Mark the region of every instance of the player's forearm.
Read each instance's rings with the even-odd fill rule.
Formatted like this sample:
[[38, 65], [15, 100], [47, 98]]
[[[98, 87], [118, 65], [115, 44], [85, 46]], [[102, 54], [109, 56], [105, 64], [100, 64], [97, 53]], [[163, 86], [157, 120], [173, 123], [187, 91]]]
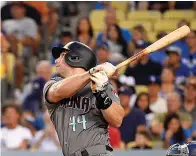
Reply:
[[116, 127], [117, 128], [121, 126], [122, 121], [124, 117], [124, 109], [120, 106], [122, 105], [116, 104], [114, 101], [111, 106], [108, 108], [104, 110], [101, 110], [103, 115], [105, 119], [109, 124], [110, 125], [113, 127]]
[[88, 72], [85, 72], [85, 73], [70, 77], [65, 79], [58, 82], [53, 85], [52, 86], [50, 90], [52, 98], [52, 100], [50, 100], [50, 95], [47, 97], [49, 97], [49, 101], [53, 102], [57, 102], [61, 100], [62, 99], [70, 97], [76, 94], [78, 90], [79, 90], [89, 83], [90, 81], [90, 77]]

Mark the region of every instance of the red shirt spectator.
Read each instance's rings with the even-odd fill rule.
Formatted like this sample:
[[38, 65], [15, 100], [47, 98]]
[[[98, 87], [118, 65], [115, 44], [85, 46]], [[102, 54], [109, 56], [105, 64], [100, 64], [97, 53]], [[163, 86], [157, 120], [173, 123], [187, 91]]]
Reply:
[[117, 128], [111, 127], [109, 127], [109, 133], [110, 143], [113, 148], [120, 148], [120, 144], [121, 140], [120, 132]]

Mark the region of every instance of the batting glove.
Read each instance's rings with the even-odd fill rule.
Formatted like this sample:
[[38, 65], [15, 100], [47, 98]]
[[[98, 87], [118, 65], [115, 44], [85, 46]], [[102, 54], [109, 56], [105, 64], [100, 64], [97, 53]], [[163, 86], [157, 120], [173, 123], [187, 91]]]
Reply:
[[112, 63], [106, 62], [104, 63], [99, 65], [95, 67], [90, 69], [89, 72], [91, 75], [95, 73], [100, 71], [104, 71], [107, 75], [107, 77], [111, 77], [115, 72], [116, 71], [116, 67], [111, 64]]
[[107, 89], [108, 82], [108, 78], [105, 72], [103, 71], [99, 71], [101, 72], [97, 72], [91, 75], [90, 78], [92, 80], [91, 85], [92, 92], [95, 93], [99, 92], [104, 91]]

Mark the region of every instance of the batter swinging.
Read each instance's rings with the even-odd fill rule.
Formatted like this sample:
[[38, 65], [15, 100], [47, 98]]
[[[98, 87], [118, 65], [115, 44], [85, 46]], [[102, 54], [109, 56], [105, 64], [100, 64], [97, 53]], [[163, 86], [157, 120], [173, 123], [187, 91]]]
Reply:
[[120, 104], [119, 98], [113, 86], [109, 82], [107, 78], [113, 75], [116, 69], [112, 64], [106, 63], [96, 66], [97, 62], [96, 57], [92, 50], [87, 46], [79, 42], [70, 42], [62, 48], [56, 47], [52, 48], [52, 53], [55, 58], [56, 70], [59, 75], [58, 77], [53, 78], [46, 83], [44, 89], [44, 101], [50, 114], [50, 117], [56, 129], [62, 148], [64, 156], [87, 156], [98, 155], [107, 156], [111, 155], [112, 148], [109, 143], [108, 130], [108, 124], [115, 127], [119, 127], [121, 125], [124, 115], [124, 111]]

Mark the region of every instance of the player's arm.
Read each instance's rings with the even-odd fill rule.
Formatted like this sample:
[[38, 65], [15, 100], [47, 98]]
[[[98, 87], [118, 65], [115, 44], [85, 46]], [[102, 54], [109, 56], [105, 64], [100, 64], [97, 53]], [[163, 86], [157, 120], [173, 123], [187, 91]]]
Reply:
[[101, 71], [94, 74], [90, 77], [93, 82], [92, 84], [91, 82], [91, 88], [97, 101], [96, 103], [97, 107], [98, 108], [100, 109], [105, 119], [111, 126], [116, 127], [120, 127], [121, 124], [124, 116], [124, 110], [120, 104], [120, 101], [118, 97], [113, 91], [113, 90], [108, 82], [108, 78], [105, 72], [103, 71]]
[[104, 110], [102, 108], [101, 111], [105, 119], [109, 124], [110, 125], [117, 128], [121, 126], [122, 121], [124, 117], [124, 110], [120, 104], [115, 102], [112, 102], [111, 106], [108, 108]]
[[65, 98], [68, 98], [72, 96], [77, 93], [77, 91], [84, 87], [84, 86], [90, 82], [90, 77], [89, 72], [86, 72], [84, 73], [69, 77], [55, 83], [48, 89], [46, 97], [49, 102], [54, 103], [59, 101]]

